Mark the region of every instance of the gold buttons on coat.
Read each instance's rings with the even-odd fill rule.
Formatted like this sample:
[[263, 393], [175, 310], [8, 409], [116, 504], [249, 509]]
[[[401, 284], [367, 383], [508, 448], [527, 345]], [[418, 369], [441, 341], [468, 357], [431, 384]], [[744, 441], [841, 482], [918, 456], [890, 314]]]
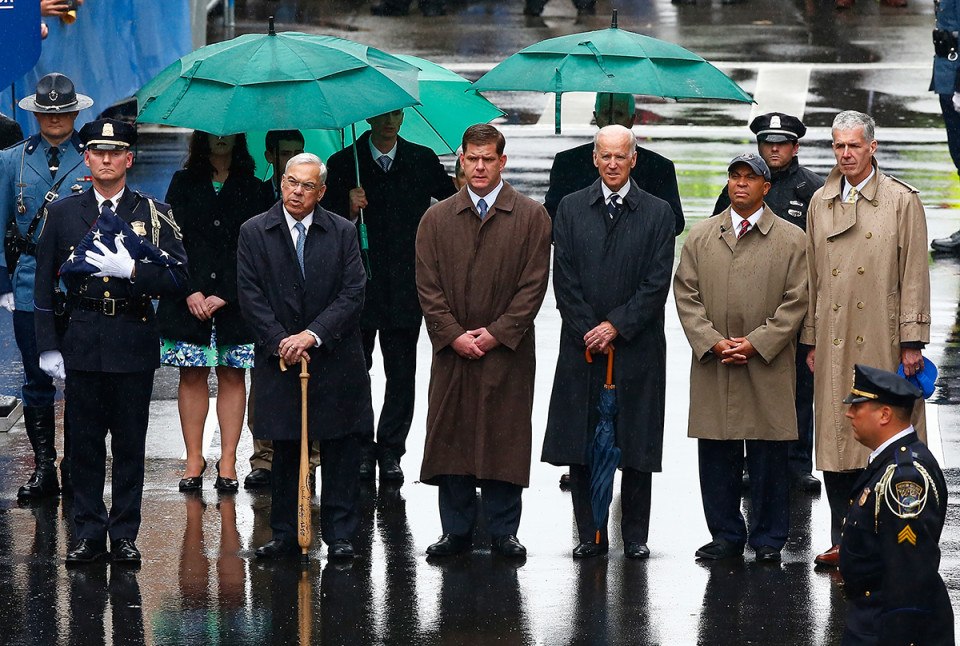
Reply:
[[842, 340], [838, 338], [835, 338], [833, 342], [833, 343], [835, 346], [839, 346], [841, 344]]
[[859, 275], [863, 275], [865, 272], [865, 271], [864, 267], [860, 266], [862, 267], [858, 267], [857, 272]]
[[872, 232], [870, 232], [868, 231], [865, 235], [866, 238], [868, 239], [872, 238]]
[[834, 312], [839, 310], [841, 306], [838, 304], [834, 304], [832, 308]]
[[838, 276], [839, 274], [839, 269], [835, 268], [832, 271], [832, 275], [834, 276]]
[[109, 281], [109, 277], [106, 276], [102, 278], [104, 283], [108, 283]]
[[109, 291], [105, 291], [103, 295], [105, 299], [106, 298], [110, 298], [110, 293]]
[[860, 309], [864, 309], [864, 303], [862, 302], [858, 302], [857, 304], [857, 308]]
[[857, 336], [856, 340], [858, 344], [862, 344], [864, 340], [862, 336]]

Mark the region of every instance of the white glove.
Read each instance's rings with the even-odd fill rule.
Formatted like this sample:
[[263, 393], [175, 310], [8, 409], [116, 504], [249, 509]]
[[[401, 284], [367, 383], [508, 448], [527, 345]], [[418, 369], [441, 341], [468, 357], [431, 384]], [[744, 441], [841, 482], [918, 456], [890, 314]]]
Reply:
[[97, 239], [93, 244], [100, 250], [101, 255], [88, 250], [85, 254], [86, 261], [100, 270], [92, 275], [98, 277], [109, 276], [128, 279], [132, 276], [135, 264], [127, 249], [121, 244], [117, 243], [117, 251], [113, 252]]
[[6, 293], [0, 294], [0, 306], [10, 312], [15, 311], [15, 304], [14, 297], [12, 292], [8, 292]]
[[955, 92], [952, 97], [952, 101], [955, 111], [960, 112], [960, 92]]
[[40, 354], [39, 361], [40, 367], [42, 371], [52, 378], [61, 379], [65, 379], [65, 369], [62, 354], [58, 351], [55, 350], [51, 351], [45, 351]]

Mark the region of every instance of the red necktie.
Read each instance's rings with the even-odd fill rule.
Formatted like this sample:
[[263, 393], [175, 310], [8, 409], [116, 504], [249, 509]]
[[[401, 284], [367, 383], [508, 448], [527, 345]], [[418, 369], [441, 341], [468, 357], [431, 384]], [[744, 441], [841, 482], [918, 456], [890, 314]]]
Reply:
[[745, 219], [741, 221], [740, 228], [737, 234], [738, 239], [742, 237], [746, 233], [750, 226], [750, 224], [748, 220]]

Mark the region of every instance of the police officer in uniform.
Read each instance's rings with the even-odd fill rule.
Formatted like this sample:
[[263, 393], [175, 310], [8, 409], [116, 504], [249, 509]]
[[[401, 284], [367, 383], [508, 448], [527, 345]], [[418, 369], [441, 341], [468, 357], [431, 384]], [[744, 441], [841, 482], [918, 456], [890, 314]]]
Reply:
[[[54, 398], [57, 390], [53, 380], [40, 369], [35, 334], [34, 307], [34, 278], [36, 266], [36, 245], [43, 222], [44, 207], [60, 196], [85, 190], [90, 186], [83, 163], [83, 145], [73, 125], [80, 111], [94, 104], [89, 97], [77, 93], [71, 80], [62, 74], [51, 73], [38, 80], [35, 93], [19, 101], [20, 108], [34, 113], [39, 125], [40, 132], [0, 153], [0, 231], [6, 232], [11, 222], [17, 222], [12, 241], [22, 252], [14, 266], [8, 266], [3, 254], [0, 259], [6, 270], [0, 272], [0, 305], [12, 313], [16, 343], [21, 354], [24, 371], [22, 394], [26, 430], [34, 453], [35, 471], [18, 492], [18, 500], [25, 503], [60, 493], [56, 470]], [[64, 421], [64, 458], [60, 465], [64, 492], [70, 489], [69, 464], [70, 439]]]
[[[159, 337], [151, 299], [159, 297], [182, 298], [187, 290], [186, 259], [180, 233], [169, 207], [126, 186], [126, 173], [133, 163], [131, 148], [137, 138], [134, 125], [104, 118], [84, 125], [79, 134], [86, 147], [85, 160], [93, 179], [93, 189], [61, 200], [47, 207], [47, 218], [39, 242], [35, 297], [37, 342], [41, 368], [50, 375], [65, 379], [67, 411], [76, 448], [70, 455], [74, 482], [73, 535], [75, 543], [65, 557], [68, 566], [97, 561], [106, 556], [106, 537], [110, 537], [113, 563], [139, 566], [141, 556], [135, 544], [139, 526], [144, 473], [145, 440], [154, 372], [159, 365]], [[64, 279], [65, 299], [59, 297], [58, 271], [100, 216], [110, 210], [180, 263], [173, 267], [133, 260], [121, 245], [115, 253], [106, 248], [103, 255], [87, 252], [86, 261], [101, 270], [91, 275], [68, 274]], [[108, 511], [103, 500], [106, 433], [111, 433], [112, 467], [112, 508]], [[59, 301], [65, 300], [66, 332], [58, 332]]]
[[[812, 171], [800, 165], [798, 158], [799, 140], [806, 134], [806, 128], [799, 118], [782, 113], [772, 112], [755, 117], [749, 127], [756, 134], [759, 152], [771, 170], [771, 187], [764, 202], [780, 217], [806, 230], [807, 210], [813, 195], [824, 183], [824, 179]], [[798, 346], [796, 358], [796, 390], [795, 405], [798, 428], [798, 439], [789, 444], [789, 467], [792, 486], [800, 490], [815, 493], [820, 491], [821, 483], [812, 475], [813, 465], [812, 457], [814, 429], [813, 422], [813, 376], [806, 364], [807, 348]], [[720, 213], [731, 204], [726, 187], [721, 193], [714, 208], [714, 213]]]
[[851, 421], [857, 441], [872, 450], [869, 463], [852, 490], [840, 542], [839, 566], [849, 604], [843, 645], [864, 644], [915, 645], [954, 644], [953, 613], [946, 587], [938, 572], [941, 554], [938, 544], [947, 513], [948, 491], [941, 468], [927, 447], [920, 440], [910, 421], [915, 400], [922, 395], [918, 388], [895, 373], [857, 364], [852, 391], [843, 401], [851, 405], [846, 415]]
[[[960, 80], [957, 75], [960, 70], [960, 44], [957, 39], [960, 35], [960, 0], [935, 0], [936, 27], [933, 32], [934, 58], [930, 90], [938, 94], [939, 101], [946, 131], [949, 151], [954, 164], [960, 173]], [[934, 251], [952, 254], [960, 254], [960, 229], [946, 238], [935, 239], [930, 243]]]

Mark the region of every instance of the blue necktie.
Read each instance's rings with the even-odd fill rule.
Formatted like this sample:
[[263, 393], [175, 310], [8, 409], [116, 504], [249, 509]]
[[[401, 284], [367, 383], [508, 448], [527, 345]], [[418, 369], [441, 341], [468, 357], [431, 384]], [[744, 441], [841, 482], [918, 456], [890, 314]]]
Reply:
[[616, 193], [610, 194], [610, 197], [607, 206], [609, 217], [613, 220], [620, 212], [621, 207], [620, 200], [620, 195]]
[[485, 219], [488, 211], [488, 206], [484, 199], [480, 198], [478, 201], [477, 206], [478, 210], [481, 220]]
[[385, 172], [389, 171], [392, 161], [388, 155], [382, 155], [377, 159], [380, 165]]
[[301, 270], [301, 274], [305, 276], [304, 263], [304, 251], [306, 232], [305, 226], [301, 222], [297, 222], [293, 228], [299, 233], [296, 242], [296, 253], [299, 265]]

